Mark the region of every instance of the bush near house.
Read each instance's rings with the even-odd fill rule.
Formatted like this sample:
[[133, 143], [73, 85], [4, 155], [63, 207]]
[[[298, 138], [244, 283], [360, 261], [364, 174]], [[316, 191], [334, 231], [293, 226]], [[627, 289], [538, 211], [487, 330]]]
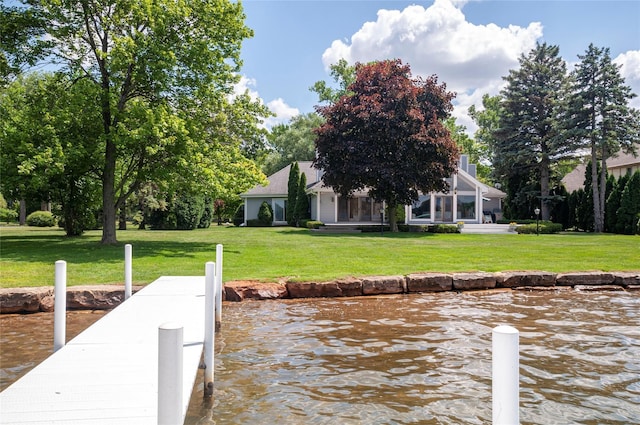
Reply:
[[[262, 226], [271, 226], [273, 222], [273, 212], [271, 206], [265, 201], [263, 201], [259, 209], [258, 214], [258, 221], [261, 222]], [[251, 221], [253, 220], [248, 220]]]
[[52, 227], [56, 225], [56, 220], [52, 213], [48, 211], [36, 211], [26, 216], [26, 223], [28, 226], [39, 227]]
[[300, 221], [300, 227], [305, 227], [309, 229], [317, 229], [322, 226], [324, 225], [324, 223], [320, 221], [305, 219], [301, 220]]
[[537, 226], [535, 223], [517, 226], [515, 231], [519, 234], [534, 234], [538, 233], [543, 234], [552, 234], [562, 232], [563, 228], [562, 224], [545, 221], [540, 221]]

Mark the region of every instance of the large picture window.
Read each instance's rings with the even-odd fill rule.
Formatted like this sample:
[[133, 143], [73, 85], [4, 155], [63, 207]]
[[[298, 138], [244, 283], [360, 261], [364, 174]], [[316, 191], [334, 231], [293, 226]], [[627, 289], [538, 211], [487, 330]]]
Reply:
[[476, 197], [472, 195], [457, 195], [457, 219], [476, 219]]
[[411, 208], [411, 218], [415, 220], [416, 219], [431, 219], [431, 195], [421, 195], [418, 200], [418, 201], [414, 202]]

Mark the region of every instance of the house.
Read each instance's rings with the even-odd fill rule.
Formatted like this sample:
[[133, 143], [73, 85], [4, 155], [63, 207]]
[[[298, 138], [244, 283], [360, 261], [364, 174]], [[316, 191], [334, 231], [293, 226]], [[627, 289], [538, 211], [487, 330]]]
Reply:
[[[506, 194], [498, 189], [487, 186], [476, 179], [476, 165], [469, 163], [467, 155], [461, 155], [458, 165], [458, 172], [446, 179], [452, 189], [447, 193], [436, 193], [422, 194], [414, 204], [405, 206], [405, 224], [454, 223], [461, 221], [467, 223], [481, 223], [501, 218], [501, 204]], [[380, 223], [380, 214], [384, 215], [382, 203], [374, 201], [366, 191], [355, 192], [351, 197], [343, 197], [334, 192], [332, 188], [324, 185], [321, 179], [322, 171], [313, 168], [311, 160], [297, 163], [301, 173], [305, 173], [308, 184], [306, 190], [310, 200], [311, 218], [326, 224], [353, 224]], [[269, 182], [267, 186], [258, 186], [240, 195], [244, 202], [245, 221], [256, 218], [261, 204], [265, 201], [271, 205], [274, 213], [274, 225], [286, 225], [286, 206], [290, 165], [268, 177]]]
[[[607, 169], [609, 175], [613, 175], [616, 180], [623, 175], [627, 174], [631, 175], [640, 169], [640, 156], [635, 156], [620, 151], [616, 156], [612, 157], [607, 160]], [[586, 167], [586, 164], [580, 164], [573, 170], [562, 178], [562, 182], [569, 194], [581, 188], [584, 188], [584, 183]]]

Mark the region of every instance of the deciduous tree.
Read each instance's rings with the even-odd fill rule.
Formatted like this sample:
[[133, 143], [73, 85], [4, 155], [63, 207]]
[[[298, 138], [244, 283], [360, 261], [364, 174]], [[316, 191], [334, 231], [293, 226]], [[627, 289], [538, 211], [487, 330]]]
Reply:
[[[99, 165], [102, 190], [103, 228], [102, 243], [116, 243], [116, 212], [142, 183], [160, 175], [165, 182], [208, 188], [210, 192], [242, 188], [263, 181], [264, 176], [241, 153], [242, 144], [261, 132], [257, 128], [259, 117], [268, 115], [266, 109], [246, 96], [232, 97], [232, 90], [239, 77], [241, 41], [253, 34], [245, 25], [241, 3], [226, 0], [133, 2], [125, 0], [39, 2], [34, 0], [25, 3], [46, 25], [46, 37], [39, 39], [51, 46], [49, 58], [75, 79], [85, 79], [95, 85], [99, 94], [96, 104], [100, 114], [100, 137], [93, 141], [100, 146], [101, 156], [95, 163]], [[154, 169], [154, 176], [145, 175]]]
[[322, 181], [345, 197], [358, 190], [368, 190], [371, 197], [387, 204], [391, 229], [397, 232], [396, 206], [410, 204], [418, 199], [419, 192], [448, 191], [449, 187], [444, 179], [455, 171], [460, 152], [443, 123], [452, 110], [453, 93], [447, 92], [444, 84], [439, 84], [435, 75], [426, 79], [412, 78], [409, 65], [403, 65], [400, 60], [387, 60], [366, 65], [356, 64], [356, 79], [348, 88], [349, 94], [343, 95], [336, 103], [317, 108], [326, 121], [317, 131], [315, 167], [324, 170]]

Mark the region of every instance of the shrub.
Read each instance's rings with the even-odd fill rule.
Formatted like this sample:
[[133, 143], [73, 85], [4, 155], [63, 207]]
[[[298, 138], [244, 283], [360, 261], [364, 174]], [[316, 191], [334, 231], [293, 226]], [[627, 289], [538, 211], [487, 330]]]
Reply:
[[539, 230], [539, 233], [542, 234], [552, 234], [561, 232], [563, 229], [562, 223], [555, 223], [547, 221], [540, 221], [539, 224], [539, 229], [535, 223], [523, 225], [521, 225], [516, 228], [516, 232], [520, 234], [536, 234]]
[[[314, 220], [302, 220], [300, 225], [310, 229], [317, 229], [322, 226], [324, 225], [324, 223], [320, 221]], [[304, 224], [301, 223], [305, 222], [304, 223]]]
[[196, 229], [199, 223], [205, 208], [203, 196], [181, 196], [176, 199], [173, 207], [176, 217], [176, 228], [180, 230], [191, 230]]
[[268, 224], [263, 221], [264, 220], [256, 219], [251, 219], [247, 220], [247, 227], [270, 227], [271, 225], [270, 223]]
[[460, 233], [460, 230], [459, 230], [457, 225], [441, 224], [434, 224], [436, 225], [431, 225], [428, 227], [428, 231], [432, 233]]
[[0, 208], [0, 222], [4, 222], [8, 223], [17, 221], [18, 217], [18, 213], [15, 211], [10, 209], [4, 208]]
[[429, 226], [427, 225], [415, 225], [399, 224], [398, 227], [400, 232], [401, 232], [424, 233], [429, 232]]
[[[212, 220], [214, 216], [214, 212], [218, 210], [215, 204], [213, 204], [209, 198], [205, 198], [204, 203], [204, 209], [197, 227], [200, 228], [209, 228], [211, 224]], [[220, 216], [218, 216], [218, 222], [220, 222]], [[224, 207], [224, 201], [221, 206]]]
[[28, 226], [39, 227], [52, 227], [56, 225], [56, 220], [52, 213], [47, 211], [36, 211], [26, 216], [26, 222]]
[[233, 219], [233, 223], [235, 226], [239, 226], [244, 223], [244, 206], [242, 203], [237, 209], [234, 215]]
[[260, 220], [261, 221], [263, 226], [271, 226], [273, 221], [273, 212], [271, 206], [265, 201], [263, 201], [259, 209], [258, 216], [258, 220]]

